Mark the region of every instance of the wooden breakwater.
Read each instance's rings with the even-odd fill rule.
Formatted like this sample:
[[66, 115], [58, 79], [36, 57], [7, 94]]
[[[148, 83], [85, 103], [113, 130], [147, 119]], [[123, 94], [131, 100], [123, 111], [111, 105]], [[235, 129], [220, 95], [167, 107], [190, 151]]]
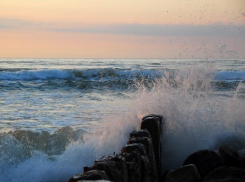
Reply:
[[141, 131], [132, 131], [129, 136], [129, 139], [126, 145], [122, 148], [120, 153], [114, 155], [102, 156], [95, 161], [91, 167], [84, 167], [83, 173], [76, 175], [68, 180], [68, 182], [95, 181], [134, 182], [203, 182], [245, 182], [245, 150], [236, 151], [232, 146], [221, 146], [218, 151], [201, 150], [194, 153], [187, 157], [179, 169], [165, 171], [161, 176], [161, 151], [162, 147], [161, 136], [163, 122], [163, 117], [158, 115], [148, 115], [142, 119], [141, 127]]

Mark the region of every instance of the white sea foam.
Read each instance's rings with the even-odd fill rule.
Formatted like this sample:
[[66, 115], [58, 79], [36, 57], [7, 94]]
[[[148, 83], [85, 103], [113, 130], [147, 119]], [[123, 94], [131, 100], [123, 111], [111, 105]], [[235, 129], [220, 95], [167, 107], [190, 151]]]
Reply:
[[168, 75], [157, 81], [153, 89], [149, 91], [144, 88], [143, 87], [136, 106], [136, 101], [135, 103], [135, 107], [141, 116], [143, 116], [151, 113], [163, 115], [165, 119], [163, 130], [162, 146], [163, 144], [162, 161], [163, 169], [173, 169], [181, 166], [185, 158], [192, 153], [198, 150], [205, 149], [216, 150], [221, 145], [232, 145], [237, 149], [245, 148], [245, 114], [245, 103], [244, 99], [240, 99], [235, 97], [231, 98], [217, 96], [212, 89], [211, 83], [213, 79], [213, 70], [208, 68], [200, 67], [202, 68], [195, 67], [193, 68], [186, 68], [173, 75]]

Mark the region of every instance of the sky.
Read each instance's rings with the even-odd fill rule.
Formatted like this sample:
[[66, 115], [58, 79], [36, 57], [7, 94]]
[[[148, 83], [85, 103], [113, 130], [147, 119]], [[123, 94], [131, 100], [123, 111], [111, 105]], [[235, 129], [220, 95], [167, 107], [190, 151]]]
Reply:
[[160, 0], [0, 0], [0, 57], [23, 58], [200, 58], [204, 59], [225, 58], [245, 58], [245, 0], [170, 0], [166, 1]]

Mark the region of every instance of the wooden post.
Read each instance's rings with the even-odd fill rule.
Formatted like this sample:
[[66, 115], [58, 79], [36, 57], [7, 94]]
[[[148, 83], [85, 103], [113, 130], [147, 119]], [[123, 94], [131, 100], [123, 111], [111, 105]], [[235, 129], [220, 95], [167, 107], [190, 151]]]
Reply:
[[159, 115], [155, 115], [151, 114], [152, 115], [145, 116], [142, 120], [141, 127], [142, 131], [144, 129], [148, 130], [150, 134], [152, 139], [153, 147], [154, 150], [156, 163], [158, 171], [158, 174], [161, 175], [161, 141], [162, 127], [162, 123], [163, 117]]

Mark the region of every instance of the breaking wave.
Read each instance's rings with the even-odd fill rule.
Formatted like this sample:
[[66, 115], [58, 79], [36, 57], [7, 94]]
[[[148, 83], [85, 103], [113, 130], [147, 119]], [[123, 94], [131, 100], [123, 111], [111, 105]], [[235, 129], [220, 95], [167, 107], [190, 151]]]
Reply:
[[[232, 95], [231, 97], [224, 94], [220, 94], [222, 90], [216, 90], [216, 85], [212, 84], [217, 77], [227, 75], [224, 71], [215, 75], [213, 69], [202, 67], [189, 67], [181, 70], [174, 74], [165, 74], [165, 76], [155, 82], [154, 87], [150, 90], [141, 87], [139, 98], [134, 103], [136, 110], [132, 112], [138, 112], [141, 117], [151, 113], [163, 115], [165, 119], [163, 130], [162, 143], [163, 147], [162, 152], [162, 161], [163, 169], [175, 169], [181, 166], [186, 157], [196, 151], [203, 149], [216, 150], [222, 145], [230, 145], [239, 150], [245, 148], [245, 115], [243, 114], [245, 110], [245, 86], [244, 82], [239, 82], [234, 86], [234, 90], [230, 92]], [[230, 73], [224, 79], [230, 79]], [[236, 75], [238, 72], [231, 72]], [[242, 72], [238, 73], [242, 76]]]
[[59, 79], [73, 79], [78, 78], [94, 80], [95, 79], [119, 77], [124, 77], [130, 79], [130, 78], [143, 77], [150, 77], [154, 78], [157, 76], [161, 76], [161, 71], [149, 70], [125, 70], [109, 68], [104, 68], [106, 69], [89, 69], [79, 70], [73, 69], [75, 70], [58, 70], [54, 69], [32, 70], [28, 70], [6, 71], [1, 71], [0, 74], [0, 80], [24, 80], [28, 81], [35, 80], [40, 80]]
[[[102, 69], [93, 69], [75, 70], [77, 69], [69, 70], [48, 69], [36, 70], [0, 70], [0, 80], [24, 80], [29, 81], [34, 80], [38, 80], [61, 79], [74, 79], [79, 78], [93, 80], [97, 79], [116, 78], [124, 78], [128, 79], [143, 78], [149, 78], [154, 79], [163, 76], [164, 71], [171, 71], [164, 69], [166, 70], [161, 69], [157, 70], [153, 69], [145, 70], [136, 70], [138, 69], [132, 70], [121, 69], [107, 68]], [[220, 71], [213, 73], [216, 75], [215, 80], [245, 80], [245, 71]]]

